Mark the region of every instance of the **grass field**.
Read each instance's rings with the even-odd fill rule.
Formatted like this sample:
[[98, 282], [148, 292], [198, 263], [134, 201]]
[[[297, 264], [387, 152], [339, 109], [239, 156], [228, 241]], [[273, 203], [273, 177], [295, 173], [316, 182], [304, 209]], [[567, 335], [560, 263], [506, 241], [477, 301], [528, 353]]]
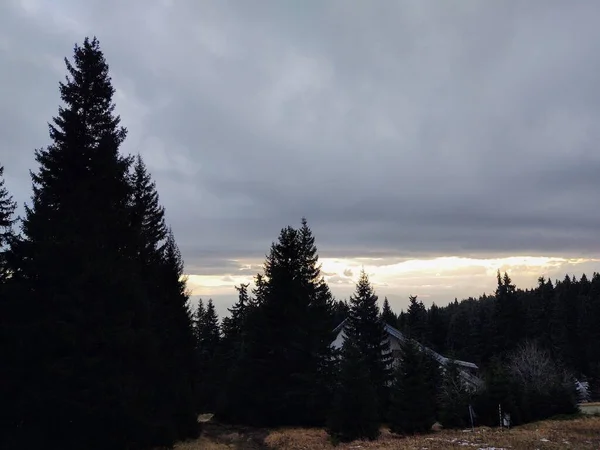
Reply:
[[517, 450], [546, 450], [553, 449], [600, 450], [600, 417], [591, 416], [567, 420], [545, 421], [526, 425], [503, 431], [484, 427], [475, 429], [476, 432], [448, 430], [426, 435], [406, 438], [397, 436], [384, 429], [380, 438], [376, 441], [370, 442], [356, 441], [335, 447], [331, 444], [325, 431], [321, 429], [309, 429], [291, 428], [270, 430], [234, 427], [210, 423], [205, 424], [203, 435], [197, 440], [178, 444], [175, 450], [223, 450], [227, 449], [270, 450], [278, 449], [287, 450], [308, 450], [393, 449], [438, 450], [453, 449], [496, 450], [506, 449]]

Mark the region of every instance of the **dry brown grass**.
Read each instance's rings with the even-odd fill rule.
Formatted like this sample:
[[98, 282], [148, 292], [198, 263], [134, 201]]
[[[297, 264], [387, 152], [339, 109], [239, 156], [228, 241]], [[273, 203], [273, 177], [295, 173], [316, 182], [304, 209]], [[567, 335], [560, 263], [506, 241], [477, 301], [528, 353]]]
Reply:
[[557, 449], [596, 450], [600, 449], [600, 417], [585, 417], [566, 421], [544, 421], [504, 431], [482, 427], [478, 428], [474, 432], [449, 430], [427, 435], [405, 438], [394, 435], [384, 428], [378, 441], [357, 441], [333, 446], [326, 432], [321, 429], [288, 428], [273, 430], [228, 427], [209, 423], [199, 440], [178, 444], [175, 450], [222, 450], [226, 449], [271, 450], [279, 449], [286, 450], [350, 450], [387, 449], [444, 450], [451, 449], [498, 450], [502, 449], [521, 450], [544, 450]]

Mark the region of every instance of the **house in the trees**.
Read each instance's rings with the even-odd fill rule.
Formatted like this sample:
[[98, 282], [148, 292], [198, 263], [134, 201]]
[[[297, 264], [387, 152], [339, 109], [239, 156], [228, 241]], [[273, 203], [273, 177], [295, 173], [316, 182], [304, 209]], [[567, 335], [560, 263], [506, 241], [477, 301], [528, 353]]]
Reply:
[[[433, 350], [415, 341], [418, 346], [421, 350], [426, 352], [432, 357], [439, 362], [442, 367], [446, 366], [448, 363], [452, 362], [458, 366], [462, 379], [469, 388], [474, 389], [478, 387], [482, 382], [478, 375], [479, 369], [477, 365], [473, 363], [459, 360], [451, 359], [441, 355]], [[385, 328], [388, 337], [390, 349], [395, 362], [399, 361], [401, 349], [401, 343], [407, 339], [399, 330], [385, 323]], [[334, 329], [335, 338], [332, 344], [333, 348], [341, 349], [346, 336], [345, 333], [346, 320], [345, 320]]]

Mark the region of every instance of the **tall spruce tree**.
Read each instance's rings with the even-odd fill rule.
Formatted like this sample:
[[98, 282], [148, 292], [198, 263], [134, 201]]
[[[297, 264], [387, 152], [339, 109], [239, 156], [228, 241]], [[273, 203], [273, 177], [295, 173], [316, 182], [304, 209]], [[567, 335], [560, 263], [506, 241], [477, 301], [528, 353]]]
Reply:
[[334, 381], [334, 354], [331, 344], [334, 338], [333, 329], [333, 297], [322, 273], [315, 237], [304, 216], [301, 220], [301, 226], [298, 230], [298, 237], [300, 246], [301, 276], [300, 280], [307, 299], [306, 321], [303, 332], [307, 339], [307, 345], [311, 350], [304, 354], [305, 364], [311, 369], [306, 373], [301, 372], [296, 375], [298, 382], [297, 389], [288, 391], [287, 400], [295, 404], [306, 404], [306, 410], [302, 422], [317, 424], [326, 421], [326, 409], [330, 404], [330, 400], [333, 393], [331, 387]]
[[356, 342], [362, 352], [365, 356], [371, 379], [377, 393], [378, 407], [383, 418], [388, 404], [388, 384], [391, 378], [392, 355], [389, 346], [389, 340], [382, 320], [379, 314], [377, 303], [378, 298], [375, 293], [366, 272], [362, 270], [354, 293], [350, 298], [350, 310], [345, 331], [346, 336]]
[[323, 424], [331, 396], [329, 379], [333, 370], [331, 295], [323, 279], [318, 262], [317, 251], [312, 234], [304, 219], [301, 228], [297, 229], [288, 226], [281, 231], [278, 241], [272, 244], [264, 266], [264, 274], [257, 276], [254, 305], [250, 308], [245, 327], [245, 350], [240, 357], [231, 376], [229, 391], [237, 393], [228, 395], [229, 401], [234, 402], [224, 409], [231, 413], [227, 420], [264, 425], [295, 424]]
[[[146, 339], [151, 333], [149, 327], [149, 307], [133, 245], [136, 232], [130, 225], [130, 187], [128, 175], [131, 160], [120, 155], [118, 150], [127, 133], [114, 113], [113, 92], [108, 67], [97, 39], [86, 39], [81, 46], [75, 45], [73, 63], [65, 59], [69, 76], [59, 89], [64, 104], [50, 126], [51, 145], [34, 153], [40, 169], [32, 174], [33, 192], [32, 204], [26, 207], [22, 238], [12, 246], [11, 271], [20, 291], [21, 308], [15, 311], [14, 323], [19, 323], [20, 350], [26, 355], [18, 363], [17, 403], [12, 409], [18, 417], [19, 426], [8, 433], [18, 433], [24, 447], [40, 445], [58, 448], [130, 448], [134, 444], [140, 448], [156, 445], [152, 440], [153, 406], [145, 393], [140, 391], [152, 353]], [[44, 409], [53, 411], [42, 420], [38, 416]]]

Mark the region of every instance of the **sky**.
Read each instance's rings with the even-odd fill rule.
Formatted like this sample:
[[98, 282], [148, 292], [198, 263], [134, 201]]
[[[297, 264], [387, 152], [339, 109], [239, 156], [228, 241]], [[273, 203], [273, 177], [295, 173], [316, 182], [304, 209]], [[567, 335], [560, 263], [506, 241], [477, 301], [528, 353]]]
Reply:
[[600, 88], [597, 81], [600, 65], [600, 1], [531, 0], [525, 1], [434, 0], [303, 0], [204, 1], [192, 0], [2, 0], [0, 10], [0, 164], [4, 165], [7, 186], [21, 206], [31, 198], [30, 170], [36, 170], [33, 150], [50, 144], [47, 126], [59, 106], [58, 82], [66, 75], [63, 60], [84, 37], [97, 35], [110, 67], [118, 113], [129, 132], [122, 152], [142, 154], [151, 171], [183, 255], [192, 297], [213, 298], [221, 316], [237, 297], [233, 285], [252, 280], [280, 229], [306, 217], [316, 237], [324, 273], [336, 297], [346, 299], [363, 267], [381, 298], [387, 295], [396, 311], [406, 306], [409, 295], [418, 295], [427, 306], [494, 291], [496, 270], [507, 270], [519, 287], [532, 287], [540, 275], [556, 279], [600, 270], [598, 247], [600, 227], [600, 126]]

